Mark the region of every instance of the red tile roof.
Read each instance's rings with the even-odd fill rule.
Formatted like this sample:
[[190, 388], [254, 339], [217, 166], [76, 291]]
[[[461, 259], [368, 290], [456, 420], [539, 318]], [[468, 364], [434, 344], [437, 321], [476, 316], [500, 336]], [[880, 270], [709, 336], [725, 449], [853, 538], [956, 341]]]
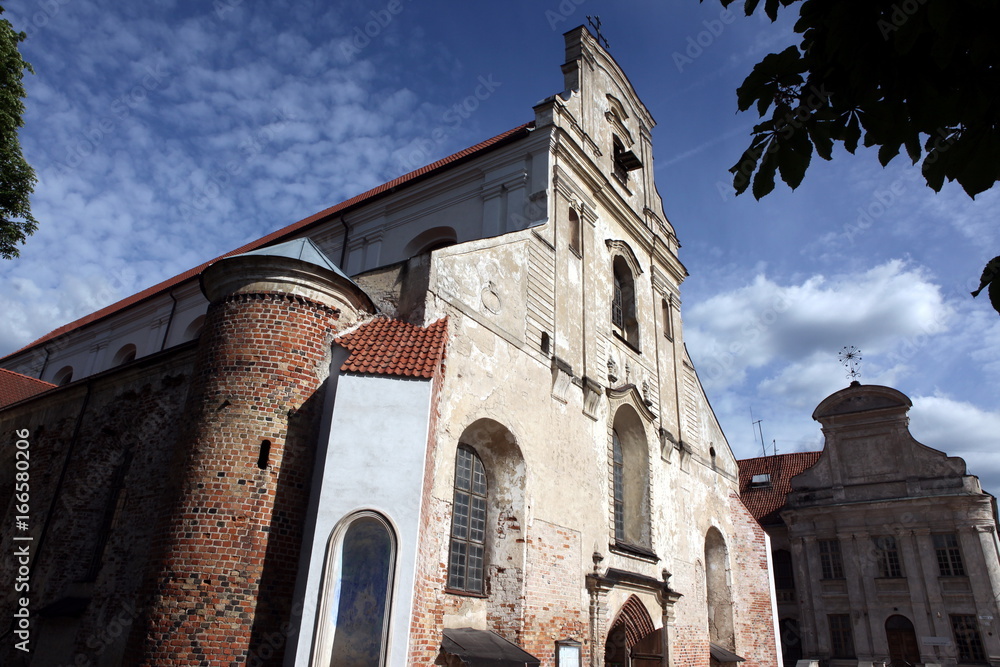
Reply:
[[161, 293], [199, 275], [207, 266], [223, 258], [240, 254], [284, 240], [293, 235], [325, 221], [331, 217], [368, 202], [380, 196], [393, 193], [400, 187], [410, 185], [434, 174], [473, 158], [479, 155], [527, 136], [534, 127], [533, 121], [517, 127], [399, 177], [281, 229], [169, 279], [54, 330], [4, 358], [49, 341], [69, 332], [107, 317]]
[[[745, 506], [760, 523], [764, 525], [782, 523], [778, 512], [784, 506], [787, 494], [791, 489], [790, 480], [816, 463], [822, 452], [809, 452], [793, 453], [739, 460], [740, 497]], [[754, 475], [769, 474], [771, 483], [767, 486], [752, 487], [751, 482]]]
[[0, 409], [7, 406], [56, 387], [56, 385], [8, 370], [0, 368]]
[[447, 318], [442, 318], [425, 328], [394, 319], [376, 318], [362, 325], [357, 329], [335, 339], [336, 343], [349, 350], [351, 354], [341, 367], [341, 371], [426, 378], [433, 378], [443, 357], [447, 338]]

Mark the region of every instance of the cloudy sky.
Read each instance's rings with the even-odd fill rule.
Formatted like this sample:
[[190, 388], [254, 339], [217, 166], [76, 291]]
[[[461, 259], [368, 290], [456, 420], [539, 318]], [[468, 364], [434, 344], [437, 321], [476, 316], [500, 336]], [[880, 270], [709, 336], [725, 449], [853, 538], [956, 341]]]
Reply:
[[[971, 200], [953, 183], [934, 195], [901, 157], [883, 171], [871, 151], [814, 161], [802, 186], [793, 192], [782, 185], [762, 201], [733, 196], [727, 171], [746, 147], [754, 116], [737, 113], [734, 90], [760, 57], [797, 41], [789, 26], [725, 13], [715, 0], [631, 1], [569, 0], [468, 3], [415, 0], [323, 3], [245, 0], [113, 2], [109, 0], [31, 0], [6, 6], [5, 17], [29, 35], [22, 50], [37, 72], [27, 77], [29, 96], [22, 145], [39, 178], [32, 209], [41, 224], [16, 261], [0, 263], [0, 354], [5, 354], [68, 321], [426, 163], [533, 119], [532, 105], [562, 88], [563, 32], [599, 14], [612, 52], [659, 123], [653, 134], [657, 183], [691, 277], [682, 286], [686, 341], [734, 452], [741, 458], [762, 453], [756, 418], [769, 453], [819, 449], [822, 436], [810, 413], [825, 396], [849, 383], [837, 355], [845, 345], [862, 350], [861, 381], [891, 385], [912, 397], [911, 430], [921, 442], [964, 457], [989, 491], [1000, 492], [1000, 320], [984, 299], [969, 298], [984, 264], [1000, 251], [997, 189]], [[453, 110], [486, 80], [493, 92], [472, 113], [457, 116]]]

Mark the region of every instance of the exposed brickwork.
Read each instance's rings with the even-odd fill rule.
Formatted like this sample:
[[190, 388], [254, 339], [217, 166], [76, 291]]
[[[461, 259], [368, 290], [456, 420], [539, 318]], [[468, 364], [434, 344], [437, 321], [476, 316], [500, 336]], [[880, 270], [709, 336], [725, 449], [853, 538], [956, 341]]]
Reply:
[[670, 639], [671, 643], [670, 652], [670, 663], [676, 667], [708, 667], [710, 663], [710, 649], [706, 622], [706, 626], [679, 625], [671, 628]]
[[730, 553], [733, 581], [737, 583], [733, 604], [737, 652], [746, 659], [744, 667], [774, 667], [776, 663], [776, 648], [768, 573], [766, 535], [764, 530], [742, 503], [736, 494], [730, 494], [730, 509], [734, 530]]
[[[579, 532], [558, 526], [536, 519], [528, 532], [527, 573], [522, 647], [542, 661], [542, 665], [554, 665], [554, 640], [572, 638], [582, 642], [587, 639], [589, 631], [588, 604], [583, 592], [585, 585], [581, 555], [581, 537]], [[582, 661], [586, 664], [589, 656]], [[585, 653], [589, 654], [589, 645]]]
[[284, 648], [264, 639], [288, 621], [302, 539], [302, 527], [311, 479], [316, 429], [322, 398], [319, 389], [329, 370], [330, 345], [336, 329], [337, 313], [328, 307], [284, 294], [237, 294], [210, 306], [200, 343], [194, 381], [186, 410], [187, 425], [171, 480], [176, 500], [166, 504], [155, 546], [157, 558], [147, 585], [148, 616], [131, 643], [129, 665], [179, 665], [282, 664]]

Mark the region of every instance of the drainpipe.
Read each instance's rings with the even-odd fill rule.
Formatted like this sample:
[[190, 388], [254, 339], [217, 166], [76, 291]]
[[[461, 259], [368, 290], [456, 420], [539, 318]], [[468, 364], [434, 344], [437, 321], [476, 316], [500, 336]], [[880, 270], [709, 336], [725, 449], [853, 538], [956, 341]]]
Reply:
[[345, 265], [347, 254], [348, 244], [348, 240], [351, 229], [347, 222], [345, 217], [341, 215], [340, 221], [344, 229], [344, 237], [340, 262], [340, 268], [346, 275], [347, 271], [346, 264]]
[[172, 304], [166, 328], [161, 343], [160, 351], [165, 349], [169, 333], [170, 332], [178, 303], [173, 290], [168, 293], [172, 300]]

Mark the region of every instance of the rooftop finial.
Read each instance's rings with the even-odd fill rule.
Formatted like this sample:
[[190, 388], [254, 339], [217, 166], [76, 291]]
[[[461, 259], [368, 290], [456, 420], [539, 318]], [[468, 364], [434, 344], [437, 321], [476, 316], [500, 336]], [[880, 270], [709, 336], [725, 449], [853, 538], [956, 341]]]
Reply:
[[860, 364], [862, 360], [861, 351], [853, 346], [844, 346], [839, 355], [839, 360], [844, 365], [847, 370], [847, 378], [853, 382], [857, 382], [860, 375]]
[[608, 40], [602, 35], [601, 30], [602, 23], [599, 16], [593, 16], [588, 15], [587, 18], [590, 25], [594, 30], [596, 34], [595, 37], [599, 45], [603, 40], [603, 45], [606, 50], [610, 50], [610, 46]]

